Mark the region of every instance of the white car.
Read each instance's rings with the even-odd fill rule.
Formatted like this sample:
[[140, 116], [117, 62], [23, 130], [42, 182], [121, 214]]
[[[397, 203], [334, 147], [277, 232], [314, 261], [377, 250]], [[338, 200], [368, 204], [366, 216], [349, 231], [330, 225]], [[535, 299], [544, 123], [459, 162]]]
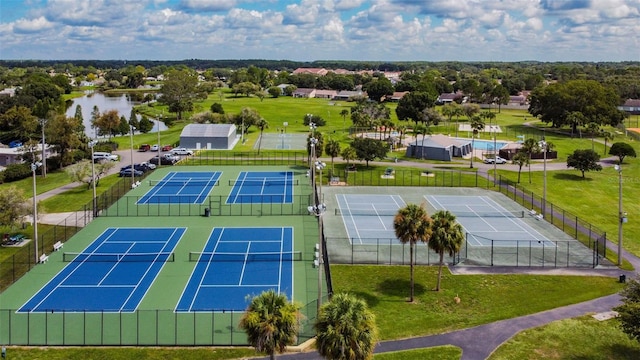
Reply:
[[94, 152], [93, 155], [93, 160], [94, 162], [107, 161], [118, 161], [118, 156], [108, 152]]
[[498, 156], [494, 157], [496, 158], [485, 158], [483, 162], [486, 164], [493, 164], [494, 162], [497, 164], [503, 164], [507, 163], [507, 160]]
[[150, 149], [150, 151], [154, 152], [158, 152], [159, 148], [160, 147], [156, 144], [154, 145], [152, 145]]
[[178, 155], [193, 155], [193, 151], [190, 150], [185, 148], [180, 147], [178, 148], [174, 148], [171, 150], [171, 154]]

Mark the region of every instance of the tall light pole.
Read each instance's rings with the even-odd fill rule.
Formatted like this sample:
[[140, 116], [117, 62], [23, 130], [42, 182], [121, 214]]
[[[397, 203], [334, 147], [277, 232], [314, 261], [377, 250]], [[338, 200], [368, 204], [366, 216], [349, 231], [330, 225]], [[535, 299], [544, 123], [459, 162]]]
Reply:
[[543, 139], [539, 143], [539, 145], [542, 149], [543, 153], [543, 191], [541, 209], [542, 216], [546, 219], [547, 215], [546, 214], [546, 199], [547, 177], [547, 173], [546, 169], [547, 161], [547, 154], [549, 146], [543, 134]]
[[37, 209], [37, 203], [36, 180], [36, 171], [42, 164], [38, 162], [35, 162], [31, 164], [33, 183], [32, 188], [33, 186], [33, 234], [35, 254], [35, 261], [36, 265], [39, 261], [38, 248], [38, 240]]
[[622, 266], [622, 253], [623, 231], [623, 223], [626, 223], [627, 221], [626, 213], [623, 212], [623, 199], [622, 194], [623, 196], [622, 183], [623, 183], [622, 178], [622, 169], [621, 165], [615, 165], [614, 167], [618, 174], [619, 191], [618, 198], [619, 196], [618, 209], [619, 214], [618, 219], [618, 266]]
[[95, 165], [94, 156], [93, 158], [94, 152], [94, 146], [96, 145], [97, 141], [93, 140], [88, 143], [89, 148], [90, 146], [91, 152], [91, 161], [92, 183], [92, 188], [93, 192], [92, 194], [93, 218], [97, 217], [97, 203], [96, 188]]
[[42, 168], [41, 173], [43, 178], [46, 178], [46, 155], [45, 142], [46, 144], [45, 137], [45, 125], [47, 121], [45, 118], [41, 119], [40, 120], [42, 135], [42, 145], [41, 143], [42, 151]]
[[322, 195], [320, 185], [320, 194], [316, 193], [315, 171], [316, 169], [320, 171], [320, 176], [322, 179], [322, 169], [327, 165], [317, 160], [316, 153], [317, 139], [313, 136], [310, 140], [310, 146], [311, 154], [313, 159], [311, 169], [312, 184], [314, 199], [314, 205], [308, 207], [309, 212], [318, 218], [318, 264], [318, 287], [317, 310], [318, 315], [322, 302], [322, 268], [324, 263], [323, 258], [323, 215], [326, 210], [326, 205], [321, 202]]
[[135, 171], [134, 166], [133, 147], [133, 134], [136, 129], [134, 126], [130, 126], [130, 143], [131, 169], [131, 187], [133, 188], [135, 182], [134, 179], [134, 175]]
[[161, 145], [162, 147], [160, 140], [161, 142], [160, 135], [160, 123], [163, 117], [161, 114], [160, 119], [157, 120], [158, 128], [157, 132], [158, 144], [158, 163], [157, 167], [160, 167], [161, 159]]
[[497, 180], [496, 182], [497, 176], [497, 163], [498, 153], [497, 148], [496, 133], [496, 129], [494, 128], [492, 128], [493, 132], [493, 137], [494, 143], [493, 147], [494, 153], [494, 159], [493, 163], [494, 167], [494, 175], [493, 173], [494, 181], [494, 186], [496, 186]]

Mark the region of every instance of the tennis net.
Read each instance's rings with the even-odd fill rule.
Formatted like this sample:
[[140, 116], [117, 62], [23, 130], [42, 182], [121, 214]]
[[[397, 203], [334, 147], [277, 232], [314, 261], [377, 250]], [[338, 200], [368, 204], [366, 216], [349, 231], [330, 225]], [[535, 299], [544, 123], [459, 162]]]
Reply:
[[214, 186], [218, 184], [218, 181], [213, 179], [198, 180], [192, 179], [187, 179], [183, 180], [149, 180], [149, 186], [177, 186], [181, 187], [190, 186], [205, 187], [210, 186]]
[[205, 262], [255, 262], [278, 261], [302, 261], [302, 252], [298, 251], [292, 252], [267, 252], [245, 253], [232, 253], [210, 252], [189, 252], [189, 261], [194, 262], [204, 261]]
[[270, 186], [297, 185], [299, 184], [298, 179], [286, 179], [278, 178], [272, 179], [266, 178], [264, 179], [256, 179], [234, 180], [229, 180], [229, 186], [235, 186], [239, 185], [244, 186]]
[[[451, 211], [452, 214], [457, 217], [467, 217], [490, 218], [523, 218], [525, 211], [505, 211], [501, 212], [497, 211], [493, 212], [483, 211], [465, 211], [455, 212]], [[335, 210], [335, 215], [354, 216], [395, 216], [398, 212], [399, 209], [347, 209], [345, 210], [337, 208]]]
[[66, 262], [138, 262], [173, 262], [175, 257], [173, 253], [132, 253], [128, 254], [112, 253], [81, 253], [65, 252], [63, 255], [63, 261]]

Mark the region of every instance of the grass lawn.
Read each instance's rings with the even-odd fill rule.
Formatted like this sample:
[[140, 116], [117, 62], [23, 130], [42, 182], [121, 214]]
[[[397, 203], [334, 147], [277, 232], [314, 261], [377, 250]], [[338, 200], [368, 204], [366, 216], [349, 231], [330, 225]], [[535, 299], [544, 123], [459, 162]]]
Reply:
[[[618, 237], [618, 202], [619, 180], [617, 171], [610, 165], [599, 172], [586, 172], [584, 180], [579, 171], [571, 169], [547, 172], [547, 200], [552, 203], [605, 231], [609, 240], [616, 244]], [[628, 213], [629, 222], [623, 225], [623, 245], [625, 249], [636, 255], [640, 255], [640, 222], [636, 220], [640, 215], [640, 204], [637, 200], [640, 193], [640, 161], [633, 158], [629, 158], [624, 161], [622, 174], [623, 188], [623, 210]], [[527, 169], [523, 168], [520, 184], [530, 192], [533, 191], [539, 198], [543, 192], [544, 173], [540, 171], [532, 172], [532, 180], [529, 184]], [[505, 180], [517, 183], [518, 172], [499, 170], [498, 174]], [[640, 143], [630, 143], [635, 149], [640, 154]]]
[[[439, 293], [431, 290], [435, 287], [437, 276], [437, 267], [419, 266], [415, 268], [415, 303], [408, 303], [409, 289], [409, 266], [366, 266], [332, 265], [333, 286], [336, 291], [351, 293], [365, 300], [375, 315], [381, 338], [386, 340], [441, 333], [529, 314], [596, 298], [618, 292], [622, 288], [616, 279], [601, 277], [521, 275], [466, 275], [455, 276], [443, 269], [442, 289]], [[458, 305], [454, 300], [456, 295], [462, 299]]]
[[629, 339], [618, 327], [618, 322], [614, 319], [603, 321], [599, 321], [589, 316], [584, 316], [579, 318], [560, 320], [538, 328], [526, 330], [515, 336], [496, 350], [489, 358], [490, 360], [517, 359], [521, 360], [548, 359], [574, 359], [607, 360], [613, 359], [622, 360], [640, 359], [640, 345], [637, 341]]
[[60, 348], [56, 347], [42, 348], [31, 348], [11, 347], [7, 349], [7, 359], [16, 360], [32, 360], [36, 359], [59, 360], [128, 360], [132, 359], [141, 360], [172, 360], [176, 359], [185, 360], [199, 360], [210, 359], [214, 360], [225, 359], [234, 359], [254, 357], [259, 356], [254, 350], [246, 348], [231, 349], [219, 348], [154, 348], [150, 347], [128, 348], [111, 348], [107, 347], [103, 348], [79, 347]]

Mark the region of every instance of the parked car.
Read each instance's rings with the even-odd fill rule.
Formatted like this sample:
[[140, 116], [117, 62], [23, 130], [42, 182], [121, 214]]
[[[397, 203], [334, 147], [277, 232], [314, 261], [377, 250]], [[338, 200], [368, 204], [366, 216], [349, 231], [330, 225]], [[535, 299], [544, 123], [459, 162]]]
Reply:
[[132, 177], [132, 171], [134, 177], [139, 177], [143, 176], [144, 173], [142, 171], [138, 170], [133, 170], [129, 167], [130, 168], [123, 169], [119, 172], [119, 176], [122, 177]]
[[139, 151], [141, 152], [145, 152], [150, 150], [151, 146], [148, 144], [142, 144], [141, 146], [140, 144]]
[[177, 161], [176, 157], [170, 156], [165, 156], [170, 154], [165, 154], [161, 156], [160, 157], [156, 156], [149, 160], [149, 163], [156, 165], [160, 164], [161, 165], [174, 165]]
[[145, 161], [145, 162], [140, 163], [140, 165], [144, 166], [152, 170], [156, 169], [156, 165]]
[[498, 156], [494, 157], [496, 158], [485, 158], [483, 162], [486, 164], [493, 164], [494, 162], [497, 164], [503, 164], [507, 163], [507, 160]]
[[170, 145], [165, 145], [162, 147], [162, 151], [170, 151], [174, 148]]
[[155, 152], [157, 152], [159, 150], [159, 146], [157, 144], [153, 144], [155, 145], [151, 146], [150, 151]]
[[193, 151], [190, 150], [182, 147], [178, 148], [175, 148], [171, 150], [171, 153], [177, 155], [193, 155]]
[[94, 162], [107, 161], [118, 161], [118, 156], [108, 152], [94, 152], [93, 155], [93, 160]]
[[[134, 169], [139, 171], [146, 172], [150, 171], [156, 168], [156, 165], [145, 162], [144, 163], [134, 164]], [[132, 165], [127, 165], [123, 167], [122, 166], [121, 171], [123, 170], [130, 169]]]

